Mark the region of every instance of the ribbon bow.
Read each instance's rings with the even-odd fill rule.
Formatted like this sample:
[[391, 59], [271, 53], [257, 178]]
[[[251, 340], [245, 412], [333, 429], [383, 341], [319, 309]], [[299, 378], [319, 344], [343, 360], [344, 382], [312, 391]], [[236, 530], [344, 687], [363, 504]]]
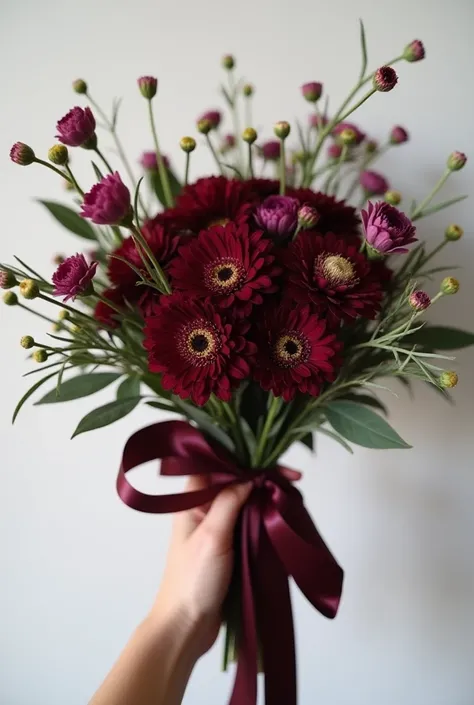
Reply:
[[[125, 504], [139, 511], [151, 513], [171, 513], [190, 509], [212, 501], [222, 489], [236, 483], [252, 481], [254, 486], [242, 511], [240, 545], [241, 612], [242, 624], [236, 677], [230, 705], [254, 705], [257, 700], [258, 651], [257, 632], [262, 646], [265, 681], [265, 705], [296, 705], [296, 667], [293, 622], [288, 580], [290, 575], [314, 607], [328, 618], [335, 618], [342, 591], [343, 572], [323, 541], [304, 506], [301, 494], [276, 468], [262, 470], [240, 468], [218, 448], [211, 446], [201, 432], [184, 421], [169, 421], [152, 425], [137, 432], [126, 443], [117, 480], [117, 492]], [[204, 489], [176, 494], [149, 495], [136, 490], [128, 481], [126, 473], [140, 464], [162, 458], [161, 474], [171, 476], [202, 474], [211, 474], [213, 483]]]

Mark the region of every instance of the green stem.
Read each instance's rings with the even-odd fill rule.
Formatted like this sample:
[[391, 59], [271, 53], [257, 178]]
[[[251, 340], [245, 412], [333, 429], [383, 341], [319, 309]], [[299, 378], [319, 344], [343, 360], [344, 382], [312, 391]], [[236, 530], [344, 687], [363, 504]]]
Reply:
[[19, 302], [18, 302], [17, 306], [48, 322], [56, 326], [57, 322], [57, 321], [46, 316], [46, 315], [42, 314], [31, 308], [30, 308]]
[[252, 146], [249, 142], [248, 147], [248, 175], [250, 179], [254, 179], [253, 160]]
[[324, 192], [329, 195], [329, 188], [334, 185], [334, 192], [336, 192], [338, 187], [338, 177], [339, 177], [342, 165], [346, 160], [349, 149], [348, 145], [343, 145], [340, 156], [335, 165], [332, 173], [328, 177], [325, 185]]
[[338, 118], [338, 123], [343, 122], [356, 110], [364, 103], [375, 93], [378, 91], [373, 87], [369, 92], [364, 95], [356, 104], [346, 111], [343, 115]]
[[158, 283], [164, 294], [170, 294], [171, 290], [166, 276], [164, 272], [148, 244], [139, 229], [132, 223], [129, 227], [135, 238], [148, 256], [153, 266], [158, 277], [157, 285]]
[[205, 135], [207, 143], [219, 170], [220, 173], [223, 177], [224, 173], [223, 168], [221, 162], [220, 162], [216, 151], [212, 143], [209, 132], [208, 134]]
[[43, 295], [45, 294], [39, 293], [38, 298], [53, 304], [59, 307], [67, 310], [85, 319], [92, 322], [96, 327], [99, 323], [92, 317], [84, 313], [78, 309], [72, 307], [65, 303], [50, 297]]
[[237, 93], [235, 83], [234, 69], [228, 70], [229, 80], [229, 91], [232, 102], [232, 116], [234, 127], [234, 131], [238, 154], [238, 163], [239, 171], [243, 172], [243, 147], [241, 137], [241, 132], [240, 125], [237, 102]]
[[272, 399], [263, 428], [258, 441], [253, 460], [252, 466], [258, 468], [262, 462], [263, 456], [269, 433], [272, 427], [274, 419], [280, 407], [280, 398], [276, 397], [272, 395]]
[[98, 147], [96, 146], [94, 149], [95, 153], [97, 154], [104, 164], [110, 173], [113, 174], [114, 172], [110, 164], [105, 157]]
[[34, 162], [42, 165], [50, 169], [61, 176], [63, 178], [70, 183], [73, 184], [73, 183], [67, 174], [62, 171], [51, 164], [41, 159], [37, 158], [35, 158]]
[[66, 163], [65, 165], [65, 169], [73, 185], [76, 190], [82, 197], [84, 196], [84, 192], [80, 187], [77, 182], [68, 164]]
[[427, 262], [433, 258], [436, 255], [447, 245], [448, 241], [448, 240], [444, 239], [441, 243], [432, 250], [432, 252], [427, 255], [425, 259], [420, 262], [418, 269], [420, 269], [425, 266]]
[[153, 108], [151, 99], [148, 100], [149, 119], [155, 147], [158, 169], [164, 196], [165, 203], [168, 208], [172, 208], [174, 205], [174, 201], [171, 190], [167, 170], [162, 157], [160, 149], [154, 117]]
[[280, 144], [281, 144], [279, 165], [280, 187], [280, 195], [285, 195], [286, 187], [286, 165], [285, 144], [285, 140], [280, 138]]
[[411, 215], [411, 220], [414, 221], [423, 216], [423, 209], [429, 204], [448, 179], [451, 173], [450, 169], [446, 169], [446, 170], [436, 184], [432, 190], [428, 195], [414, 210]]
[[186, 158], [185, 165], [185, 166], [184, 186], [188, 185], [189, 176], [190, 160], [190, 154], [188, 151], [186, 154], [185, 160]]

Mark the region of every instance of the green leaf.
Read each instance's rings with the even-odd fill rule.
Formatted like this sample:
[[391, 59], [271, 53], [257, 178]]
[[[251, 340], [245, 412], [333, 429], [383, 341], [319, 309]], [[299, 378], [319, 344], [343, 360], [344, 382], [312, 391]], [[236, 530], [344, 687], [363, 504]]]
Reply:
[[62, 383], [60, 389], [58, 396], [56, 392], [56, 389], [52, 390], [36, 403], [35, 405], [63, 402], [81, 398], [95, 393], [106, 387], [119, 378], [121, 373], [104, 372], [102, 373], [89, 373], [76, 376]]
[[385, 405], [376, 398], [372, 396], [363, 394], [349, 393], [340, 398], [342, 399], [365, 405], [382, 411], [386, 415], [389, 413]]
[[[160, 177], [157, 169], [149, 172], [150, 183], [158, 199], [162, 205], [166, 207], [166, 203]], [[170, 188], [173, 197], [177, 196], [181, 193], [182, 185], [172, 171], [168, 167], [167, 171]]]
[[243, 175], [241, 171], [235, 166], [228, 163], [222, 162], [222, 165], [232, 170], [237, 176], [240, 180], [245, 180]]
[[86, 432], [109, 425], [129, 414], [136, 407], [140, 400], [140, 396], [113, 401], [88, 413], [79, 423], [71, 438]]
[[117, 390], [117, 399], [122, 399], [127, 398], [136, 397], [140, 395], [140, 391], [141, 381], [139, 375], [132, 375], [134, 376], [127, 377], [119, 386]]
[[51, 214], [60, 224], [71, 232], [87, 240], [97, 240], [96, 235], [90, 224], [77, 213], [71, 209], [59, 203], [45, 200], [39, 200], [40, 203], [46, 207]]
[[234, 105], [234, 100], [231, 96], [230, 94], [224, 86], [220, 86], [222, 94], [230, 109], [233, 109]]
[[319, 427], [317, 431], [331, 438], [341, 444], [349, 453], [353, 454], [353, 451], [350, 445], [339, 435], [333, 432], [328, 429], [323, 427]]
[[172, 405], [168, 403], [157, 401], [147, 401], [146, 404], [147, 405], [154, 408], [162, 410], [175, 412], [176, 411]]
[[417, 216], [412, 220], [414, 221], [426, 217], [435, 213], [441, 210], [457, 203], [461, 201], [466, 199], [469, 195], [461, 195], [463, 196], [456, 197], [434, 205], [425, 209]]
[[325, 407], [326, 416], [329, 422], [336, 432], [348, 440], [365, 447], [377, 449], [400, 448], [411, 448], [383, 418], [374, 413], [371, 409], [352, 401], [334, 401], [328, 403]]
[[101, 181], [104, 177], [103, 173], [102, 172], [95, 162], [91, 160], [92, 168], [93, 166], [94, 173], [98, 181]]
[[434, 350], [452, 350], [461, 349], [469, 346], [474, 345], [474, 333], [451, 327], [437, 326], [425, 326], [410, 337], [410, 342], [412, 342]]
[[255, 436], [249, 424], [245, 418], [241, 417], [240, 421], [243, 434], [246, 446], [248, 450], [250, 458], [254, 455], [257, 445]]
[[176, 407], [186, 416], [197, 424], [200, 429], [213, 438], [224, 447], [231, 452], [235, 452], [235, 447], [232, 440], [223, 429], [216, 425], [212, 418], [202, 409], [185, 402], [178, 397], [173, 397], [173, 401]]
[[367, 52], [366, 38], [364, 25], [362, 20], [360, 20], [360, 38], [361, 46], [362, 62], [360, 74], [360, 80], [364, 77], [366, 72], [368, 59]]
[[312, 452], [314, 451], [313, 434], [309, 432], [298, 441], [302, 443], [302, 444], [309, 448]]
[[22, 397], [15, 408], [12, 418], [12, 424], [14, 424], [19, 412], [24, 404], [40, 386], [53, 377], [58, 374], [58, 370], [37, 381]]
[[116, 128], [118, 117], [118, 113], [123, 99], [121, 98], [114, 98], [112, 107], [112, 111], [111, 128], [113, 132]]

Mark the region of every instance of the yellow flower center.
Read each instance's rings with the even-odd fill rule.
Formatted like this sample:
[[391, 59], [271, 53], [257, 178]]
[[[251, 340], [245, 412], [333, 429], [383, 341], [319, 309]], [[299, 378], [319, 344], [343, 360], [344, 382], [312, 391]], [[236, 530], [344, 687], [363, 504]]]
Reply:
[[223, 226], [227, 225], [230, 221], [230, 219], [226, 217], [221, 217], [210, 221], [207, 225], [208, 229], [215, 226]]
[[315, 275], [326, 279], [330, 287], [347, 286], [352, 286], [356, 284], [358, 280], [356, 276], [356, 271], [352, 262], [348, 259], [340, 255], [335, 255], [323, 253], [316, 259], [314, 268], [315, 270]]

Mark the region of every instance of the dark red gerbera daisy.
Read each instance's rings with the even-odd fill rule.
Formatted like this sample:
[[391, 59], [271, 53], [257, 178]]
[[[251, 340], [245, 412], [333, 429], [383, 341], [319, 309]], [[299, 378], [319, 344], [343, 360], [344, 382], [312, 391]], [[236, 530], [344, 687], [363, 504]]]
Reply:
[[120, 316], [116, 309], [118, 308], [125, 309], [125, 298], [123, 293], [121, 290], [114, 288], [109, 288], [103, 292], [102, 296], [111, 302], [115, 307], [109, 306], [103, 301], [99, 301], [96, 306], [94, 312], [94, 318], [101, 323], [111, 328], [115, 328], [119, 325], [118, 321]]
[[168, 224], [176, 231], [187, 231], [196, 234], [202, 230], [218, 224], [225, 224], [230, 221], [245, 222], [248, 218], [251, 208], [251, 192], [246, 181], [230, 179], [221, 176], [200, 179], [194, 184], [186, 186], [178, 197], [174, 208], [166, 211], [161, 215], [161, 220]]
[[337, 354], [341, 348], [335, 334], [327, 333], [325, 321], [318, 318], [316, 314], [312, 314], [309, 305], [291, 310], [290, 305], [277, 308], [267, 314], [259, 330], [258, 351], [254, 376], [264, 390], [273, 392], [274, 396], [281, 396], [286, 401], [290, 401], [298, 391], [317, 397], [325, 381], [334, 381], [335, 370], [340, 364]]
[[204, 405], [212, 394], [225, 401], [230, 401], [233, 388], [250, 375], [251, 367], [256, 350], [256, 345], [245, 338], [250, 324], [245, 321], [222, 316], [209, 301], [194, 301], [180, 294], [163, 297], [160, 307], [156, 308], [156, 315], [146, 318], [144, 345], [149, 354], [149, 371], [163, 374], [161, 381], [164, 389], [170, 390], [184, 399], [190, 397], [199, 406]]
[[276, 265], [272, 242], [266, 238], [261, 230], [250, 233], [247, 224], [236, 225], [232, 222], [224, 226], [215, 226], [206, 231], [202, 231], [197, 238], [191, 240], [180, 248], [177, 256], [171, 264], [169, 270], [173, 288], [182, 291], [191, 297], [204, 298], [209, 297], [219, 309], [232, 307], [234, 313], [241, 317], [249, 315], [254, 304], [262, 304], [262, 294], [274, 293], [278, 288], [276, 280], [282, 269]]
[[326, 317], [331, 325], [338, 325], [341, 320], [348, 320], [360, 316], [371, 319], [375, 317], [379, 309], [383, 293], [380, 279], [375, 273], [365, 255], [359, 252], [357, 246], [336, 237], [332, 232], [324, 236], [313, 231], [301, 232], [282, 255], [286, 264], [288, 281], [285, 293], [290, 300], [310, 305], [314, 311]]
[[[319, 192], [315, 192], [310, 189], [297, 189], [289, 188], [285, 191], [287, 196], [297, 199], [302, 206], [306, 204], [316, 209], [320, 217], [318, 224], [318, 231], [322, 233], [333, 232], [338, 235], [342, 235], [346, 237], [359, 234], [360, 220], [355, 209], [343, 201], [339, 201], [332, 197]], [[279, 193], [279, 182], [265, 179], [254, 179], [247, 182], [255, 195], [262, 199]]]

